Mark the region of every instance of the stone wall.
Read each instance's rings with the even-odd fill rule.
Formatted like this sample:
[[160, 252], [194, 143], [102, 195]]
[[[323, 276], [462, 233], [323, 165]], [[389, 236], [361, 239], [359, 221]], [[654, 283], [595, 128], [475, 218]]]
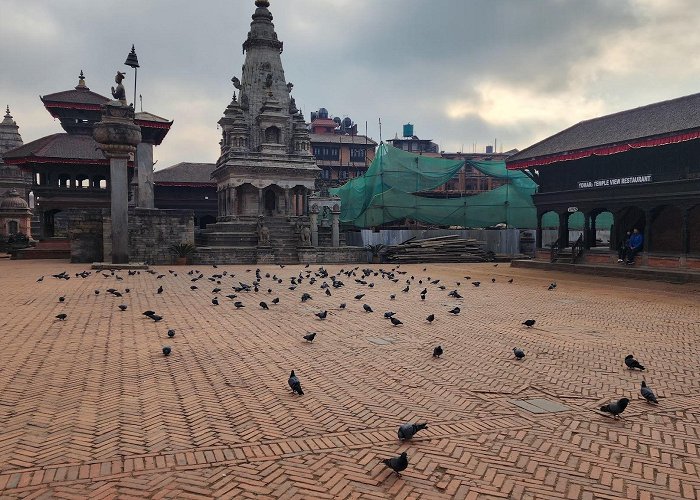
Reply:
[[189, 243], [194, 244], [194, 212], [190, 210], [166, 210], [137, 208], [129, 211], [129, 245], [130, 261], [135, 262], [146, 262], [156, 264], [171, 264], [174, 258], [170, 251], [172, 245], [182, 243]]
[[[129, 256], [131, 262], [146, 262], [158, 264], [171, 264], [174, 258], [169, 249], [171, 245], [181, 243], [194, 243], [194, 218], [192, 210], [165, 210], [136, 208], [129, 211]], [[69, 234], [71, 250], [71, 261], [83, 263], [109, 261], [111, 252], [111, 220], [107, 209], [69, 210]]]
[[102, 209], [72, 209], [68, 211], [68, 221], [69, 227], [68, 236], [70, 240], [71, 262], [76, 263], [84, 263], [99, 262], [103, 261], [103, 219], [104, 215]]

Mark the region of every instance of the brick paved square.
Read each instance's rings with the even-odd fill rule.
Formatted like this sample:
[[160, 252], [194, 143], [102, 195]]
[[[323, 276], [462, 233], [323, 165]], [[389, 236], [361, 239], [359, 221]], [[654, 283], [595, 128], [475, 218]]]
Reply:
[[[204, 278], [192, 283], [191, 267], [155, 268], [156, 274], [92, 273], [87, 279], [74, 276], [86, 267], [62, 262], [0, 261], [0, 497], [5, 498], [215, 497], [236, 498], [697, 498], [700, 494], [700, 378], [698, 374], [700, 315], [698, 286], [549, 273], [487, 264], [403, 265], [397, 282], [371, 274], [363, 285], [343, 275], [344, 288], [321, 289], [323, 277], [289, 290], [290, 278], [316, 268], [262, 266], [260, 291], [236, 292], [231, 287], [254, 282], [255, 266], [199, 266]], [[545, 400], [567, 406], [568, 411], [535, 414], [513, 404], [513, 400]], [[601, 405], [624, 396], [632, 400], [622, 419], [615, 420], [597, 411]], [[407, 451], [410, 465], [400, 478], [390, 472], [379, 460]], [[399, 424], [420, 421], [430, 425], [408, 442], [397, 441]], [[661, 404], [649, 405], [638, 394], [643, 378], [656, 393]], [[648, 368], [645, 372], [627, 370], [622, 359], [630, 352]], [[299, 397], [290, 391], [286, 379], [294, 368], [305, 394]], [[393, 327], [383, 312], [393, 310], [404, 325]], [[164, 318], [158, 323], [140, 314], [150, 308]], [[512, 356], [515, 345], [527, 352], [520, 362]], [[318, 332], [313, 344], [301, 338], [310, 331]], [[431, 356], [437, 344], [445, 350], [441, 358]], [[527, 318], [538, 320], [532, 329], [520, 324]], [[455, 300], [447, 295], [456, 288], [464, 299]], [[326, 266], [331, 274], [351, 266]], [[327, 309], [328, 319], [320, 320], [313, 314]], [[454, 305], [462, 308], [459, 316], [447, 313]], [[167, 358], [160, 351], [165, 344], [173, 349]], [[70, 280], [50, 277], [65, 270]], [[546, 289], [552, 280], [559, 284], [554, 292]], [[106, 292], [110, 287], [120, 291], [122, 298]], [[431, 325], [425, 319], [431, 312], [437, 317]], [[301, 303], [304, 290], [313, 298]], [[375, 312], [362, 311], [366, 302]], [[410, 292], [401, 291], [411, 279]], [[65, 322], [54, 317], [65, 312]]]

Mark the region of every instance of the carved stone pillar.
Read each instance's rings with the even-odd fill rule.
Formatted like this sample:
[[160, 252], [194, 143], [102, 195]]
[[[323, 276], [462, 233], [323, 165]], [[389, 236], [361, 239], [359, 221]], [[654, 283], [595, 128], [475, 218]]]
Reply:
[[310, 213], [310, 218], [311, 240], [312, 246], [318, 247], [318, 208], [315, 204]]
[[236, 193], [237, 189], [235, 186], [230, 188], [230, 198], [231, 202], [230, 215], [237, 215], [238, 212], [237, 207], [237, 202]]
[[137, 147], [136, 155], [137, 165], [137, 173], [136, 206], [143, 208], [154, 208], [153, 154], [153, 144], [142, 142]]
[[331, 213], [332, 217], [332, 247], [339, 247], [340, 245], [339, 223], [339, 219], [340, 211], [335, 209], [335, 206]]
[[264, 215], [264, 205], [263, 194], [263, 190], [262, 188], [258, 188], [258, 215]]
[[128, 227], [128, 175], [127, 166], [129, 155], [136, 151], [136, 145], [141, 142], [141, 128], [134, 123], [134, 108], [115, 101], [110, 101], [102, 106], [102, 119], [93, 127], [93, 136], [99, 147], [110, 162], [111, 235], [112, 239], [111, 258], [113, 264], [124, 264], [129, 262]]
[[589, 211], [584, 214], [584, 222], [583, 237], [584, 249], [591, 249], [591, 233], [590, 229], [591, 223], [591, 215]]
[[290, 215], [291, 208], [290, 197], [290, 189], [285, 187], [284, 191], [285, 209], [285, 215]]

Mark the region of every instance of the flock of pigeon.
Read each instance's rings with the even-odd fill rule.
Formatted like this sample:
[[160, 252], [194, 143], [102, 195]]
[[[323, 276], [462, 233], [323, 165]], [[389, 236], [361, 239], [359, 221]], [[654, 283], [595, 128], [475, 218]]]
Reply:
[[[447, 286], [438, 279], [418, 279], [414, 276], [407, 277], [408, 272], [401, 270], [399, 264], [389, 270], [362, 269], [358, 267], [343, 269], [332, 275], [322, 267], [312, 272], [307, 263], [306, 270], [288, 277], [290, 292], [306, 285], [311, 287], [320, 281], [319, 289], [328, 297], [346, 285], [341, 279], [353, 279], [357, 284], [371, 288], [375, 288], [374, 277], [396, 283], [403, 280], [406, 286], [400, 291], [407, 295], [415, 287], [421, 288], [419, 295], [424, 302], [431, 286], [440, 291], [446, 290]], [[261, 293], [273, 294], [272, 285], [282, 285], [286, 279], [276, 274], [265, 273], [264, 278], [259, 268], [254, 270], [255, 278], [250, 284], [242, 281], [226, 271], [213, 273], [205, 279], [216, 284], [211, 293], [215, 296], [210, 300], [213, 306], [220, 306], [219, 296], [226, 278], [236, 282], [231, 288], [235, 293], [225, 295], [237, 310], [246, 307], [243, 300], [235, 300]], [[398, 439], [409, 440], [419, 431], [427, 428], [427, 423], [405, 423], [398, 428]], [[609, 413], [615, 418], [619, 418], [630, 402], [627, 397], [601, 406], [599, 411]], [[403, 452], [400, 456], [381, 460], [384, 464], [398, 474], [407, 468], [409, 461], [407, 453]], [[301, 396], [305, 395], [300, 380], [293, 369], [288, 377], [288, 384], [293, 393]], [[642, 380], [640, 393], [647, 402], [658, 404], [657, 396]], [[199, 270], [190, 270], [187, 274], [193, 284], [189, 287], [193, 291], [200, 289], [195, 283], [206, 278]], [[623, 361], [630, 370], [646, 370], [630, 353]], [[395, 312], [387, 311], [383, 315], [395, 328], [404, 325]], [[127, 287], [122, 292], [110, 287], [106, 292], [118, 298], [131, 292]], [[151, 310], [141, 313], [155, 322], [163, 320], [162, 316]], [[455, 289], [447, 293], [448, 298], [463, 299], [458, 290], [462, 283], [458, 281]], [[513, 353], [516, 360], [524, 360], [526, 351], [518, 347], [513, 347]], [[124, 279], [116, 271], [99, 273], [105, 278]], [[321, 321], [326, 320], [329, 314], [329, 310], [321, 310], [313, 314]], [[433, 348], [432, 356], [439, 359], [444, 353], [443, 347], [439, 345]], [[300, 297], [302, 303], [314, 300], [309, 291], [304, 291]], [[317, 332], [310, 332], [302, 337], [307, 342], [315, 342]], [[150, 269], [145, 271], [159, 280], [167, 276]], [[521, 323], [527, 328], [532, 328], [537, 322], [533, 319], [527, 319]], [[92, 272], [84, 271], [74, 274], [76, 278], [88, 278]], [[369, 304], [363, 302], [362, 309], [367, 314], [375, 312]], [[51, 277], [67, 280], [71, 278], [65, 271]], [[460, 307], [454, 306], [446, 312], [453, 315], [460, 315]], [[163, 356], [169, 356], [173, 349], [166, 344], [162, 349]], [[265, 300], [257, 303], [262, 310], [269, 310], [270, 306]], [[432, 312], [424, 320], [430, 325], [437, 317]], [[55, 316], [57, 321], [65, 321], [68, 314], [60, 313]], [[174, 329], [169, 329], [166, 336], [172, 340], [176, 333]], [[159, 295], [164, 292], [164, 285], [159, 285], [155, 293]], [[118, 309], [123, 312], [129, 308], [126, 304], [118, 304]], [[364, 293], [354, 295], [354, 300], [363, 301]], [[279, 305], [280, 297], [270, 299], [270, 304]], [[549, 291], [554, 291], [558, 285], [554, 282], [547, 287]], [[481, 281], [471, 281], [472, 286], [480, 288]], [[339, 303], [340, 310], [347, 308], [347, 302]], [[141, 273], [136, 270], [128, 270], [130, 276]], [[65, 294], [58, 299], [61, 304], [66, 300]], [[269, 287], [264, 287], [263, 280], [269, 280]], [[397, 294], [391, 294], [388, 299], [395, 300]], [[169, 270], [170, 275], [178, 276], [176, 271]], [[101, 290], [95, 289], [95, 295], [99, 295]], [[465, 280], [470, 281], [471, 276], [464, 276]], [[45, 280], [43, 275], [36, 282]], [[253, 269], [248, 269], [245, 273], [251, 273]], [[507, 283], [513, 283], [512, 277]], [[497, 280], [492, 278], [492, 284]]]

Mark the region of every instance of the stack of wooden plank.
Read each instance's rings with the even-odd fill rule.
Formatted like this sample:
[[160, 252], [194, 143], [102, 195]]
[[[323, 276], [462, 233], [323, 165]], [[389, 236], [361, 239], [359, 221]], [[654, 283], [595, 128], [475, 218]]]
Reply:
[[487, 252], [483, 250], [477, 240], [462, 238], [458, 235], [451, 235], [420, 240], [412, 238], [398, 245], [387, 246], [384, 256], [386, 261], [405, 263], [440, 262], [483, 262], [488, 260]]

